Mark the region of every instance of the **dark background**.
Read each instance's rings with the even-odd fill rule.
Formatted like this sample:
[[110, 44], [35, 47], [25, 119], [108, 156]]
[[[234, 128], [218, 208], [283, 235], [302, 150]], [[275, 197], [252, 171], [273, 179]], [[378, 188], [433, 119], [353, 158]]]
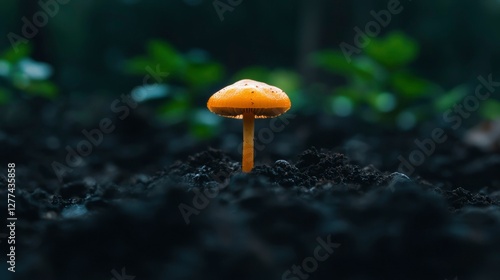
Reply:
[[[387, 7], [388, 1], [355, 0], [351, 1], [243, 1], [232, 11], [224, 12], [224, 21], [220, 21], [212, 1], [195, 0], [191, 1], [81, 1], [73, 0], [61, 6], [61, 10], [31, 41], [34, 59], [50, 63], [55, 69], [54, 81], [66, 91], [127, 90], [131, 86], [118, 75], [122, 61], [143, 51], [145, 43], [152, 38], [164, 39], [183, 52], [196, 48], [204, 49], [225, 65], [230, 73], [255, 64], [273, 67], [285, 67], [305, 71], [302, 65], [305, 56], [313, 51], [328, 48], [337, 48], [342, 41], [352, 43], [354, 35], [353, 27], [358, 26], [362, 27], [372, 19], [371, 10], [378, 11]], [[420, 74], [447, 87], [453, 86], [463, 81], [472, 81], [480, 73], [498, 73], [494, 66], [499, 62], [500, 26], [500, 6], [494, 0], [466, 1], [401, 1], [404, 11], [399, 15], [395, 15], [387, 28], [382, 28], [384, 33], [398, 28], [417, 40], [421, 46], [421, 54], [414, 66]], [[0, 14], [0, 34], [21, 33], [23, 15], [30, 19], [40, 9], [37, 1], [19, 0], [4, 0]], [[4, 35], [0, 48], [6, 51], [10, 46]]]
[[[278, 136], [265, 153], [257, 153], [257, 161], [270, 162], [285, 156], [292, 156], [312, 145], [328, 148], [347, 147], [348, 138], [361, 134], [401, 138], [404, 149], [414, 149], [413, 140], [418, 136], [427, 137], [435, 127], [450, 128], [450, 123], [443, 122], [443, 114], [475, 91], [479, 75], [496, 77], [500, 74], [497, 65], [500, 58], [500, 5], [494, 0], [468, 1], [401, 1], [402, 12], [392, 16], [389, 22], [348, 64], [339, 47], [343, 43], [354, 45], [355, 27], [365, 30], [366, 24], [374, 20], [372, 13], [387, 9], [389, 1], [324, 1], [232, 1], [235, 6], [219, 15], [213, 1], [138, 1], [72, 1], [57, 5], [57, 11], [27, 44], [19, 43], [17, 52], [10, 46], [9, 34], [23, 35], [24, 16], [29, 22], [43, 9], [37, 1], [4, 0], [0, 10], [0, 34], [5, 34], [0, 43], [0, 59], [9, 70], [0, 75], [0, 127], [4, 133], [0, 139], [17, 147], [3, 150], [5, 157], [27, 162], [34, 157], [38, 169], [51, 173], [51, 163], [65, 158], [67, 145], [74, 147], [83, 138], [81, 130], [97, 128], [101, 119], [110, 117], [117, 126], [116, 132], [104, 136], [104, 144], [96, 146], [92, 156], [103, 155], [104, 159], [137, 171], [127, 157], [120, 159], [120, 153], [106, 155], [105, 150], [119, 144], [126, 145], [132, 155], [151, 155], [134, 158], [141, 164], [152, 164], [150, 171], [208, 147], [222, 148], [238, 159], [241, 123], [211, 115], [206, 109], [206, 100], [217, 90], [241, 78], [253, 78], [281, 87], [289, 94], [293, 105], [290, 112], [300, 116], [285, 129], [295, 141]], [[149, 67], [169, 74], [160, 83], [159, 95], [148, 97], [122, 121], [110, 108], [114, 100], [141, 88]], [[470, 128], [482, 122], [497, 119], [500, 114], [500, 104], [494, 94], [457, 131], [460, 138]], [[397, 167], [397, 151], [377, 159], [364, 156], [363, 164], [372, 164], [385, 170]], [[41, 68], [42, 77], [32, 77], [21, 64]], [[334, 130], [336, 137], [316, 137], [315, 132]], [[268, 121], [257, 121], [257, 128], [266, 126]], [[29, 142], [35, 151], [24, 149]], [[368, 125], [357, 127], [357, 121]], [[397, 105], [383, 109], [392, 102]], [[10, 133], [18, 137], [5, 137]]]

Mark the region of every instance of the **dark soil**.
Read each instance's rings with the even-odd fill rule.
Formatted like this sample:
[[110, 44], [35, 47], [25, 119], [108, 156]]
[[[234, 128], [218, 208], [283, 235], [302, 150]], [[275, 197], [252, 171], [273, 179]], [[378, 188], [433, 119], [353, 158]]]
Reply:
[[[134, 116], [116, 130], [82, 165], [66, 175], [63, 183], [59, 183], [50, 169], [50, 162], [64, 158], [64, 150], [47, 146], [46, 137], [54, 136], [63, 143], [74, 143], [80, 138], [79, 129], [67, 127], [62, 131], [44, 123], [45, 130], [34, 124], [30, 131], [26, 126], [5, 128], [2, 133], [2, 163], [16, 161], [18, 185], [16, 195], [17, 235], [16, 274], [0, 272], [1, 279], [130, 279], [364, 279], [443, 279], [500, 280], [500, 154], [482, 152], [466, 146], [456, 137], [438, 147], [435, 154], [410, 177], [398, 172], [394, 154], [407, 154], [413, 148], [411, 140], [426, 135], [413, 132], [396, 137], [379, 130], [373, 135], [352, 133], [352, 126], [315, 122], [306, 117], [287, 128], [266, 150], [257, 153], [257, 165], [250, 174], [241, 174], [238, 154], [206, 147], [224, 142], [221, 138], [194, 148], [174, 139], [189, 139], [185, 134], [169, 131]], [[3, 175], [0, 179], [1, 212], [6, 214], [6, 181]], [[282, 138], [295, 139], [290, 149], [273, 153], [275, 145], [287, 145]], [[314, 133], [337, 136], [315, 139], [309, 136]], [[228, 128], [229, 135], [241, 133], [237, 126]], [[1, 242], [2, 253], [7, 251], [7, 242]], [[0, 259], [5, 266], [5, 253]], [[326, 250], [321, 244], [331, 244]]]

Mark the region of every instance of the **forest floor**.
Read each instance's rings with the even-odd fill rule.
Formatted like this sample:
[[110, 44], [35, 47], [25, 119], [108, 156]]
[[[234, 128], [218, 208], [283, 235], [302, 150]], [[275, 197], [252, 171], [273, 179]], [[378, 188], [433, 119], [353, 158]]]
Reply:
[[[194, 147], [190, 145], [189, 136], [174, 129], [168, 131], [139, 117], [132, 117], [122, 124], [116, 123], [116, 130], [78, 166], [65, 173], [60, 182], [52, 169], [54, 160], [65, 164], [65, 144], [76, 147], [82, 138], [81, 127], [63, 126], [53, 117], [41, 118], [40, 123], [29, 122], [0, 131], [3, 165], [16, 162], [16, 270], [15, 277], [6, 268], [6, 254], [2, 254], [2, 279], [129, 279], [361, 279], [431, 279], [498, 280], [500, 272], [500, 154], [483, 152], [463, 144], [453, 131], [447, 131], [448, 142], [435, 145], [432, 155], [426, 156], [425, 163], [399, 171], [398, 154], [407, 158], [416, 148], [413, 139], [425, 139], [426, 135], [414, 131], [401, 135], [375, 127], [373, 134], [353, 133], [353, 124], [334, 124], [322, 122], [323, 116], [309, 116], [286, 128], [264, 150], [256, 152], [256, 166], [250, 174], [241, 173], [239, 154], [223, 148], [238, 145], [238, 128], [229, 128], [229, 134]], [[0, 211], [7, 214], [7, 177], [0, 176]], [[2, 252], [9, 250], [6, 239], [2, 239]]]

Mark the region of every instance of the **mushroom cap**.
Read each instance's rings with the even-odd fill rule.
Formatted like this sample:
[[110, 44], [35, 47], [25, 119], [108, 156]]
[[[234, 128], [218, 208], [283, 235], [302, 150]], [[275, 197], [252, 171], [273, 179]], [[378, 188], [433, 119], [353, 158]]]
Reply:
[[270, 118], [278, 116], [286, 112], [291, 106], [290, 99], [284, 91], [276, 87], [260, 82], [248, 79], [243, 79], [218, 91], [209, 98], [207, 106], [210, 111], [221, 116], [232, 118], [242, 119], [245, 112], [253, 112], [256, 118]]

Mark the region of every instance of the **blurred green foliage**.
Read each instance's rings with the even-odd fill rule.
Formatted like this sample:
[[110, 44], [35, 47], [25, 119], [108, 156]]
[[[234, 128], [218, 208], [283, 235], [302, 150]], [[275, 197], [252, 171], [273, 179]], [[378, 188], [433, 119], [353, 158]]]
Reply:
[[[388, 28], [404, 30], [416, 38], [410, 38], [401, 32], [393, 32], [384, 37], [371, 38], [367, 47], [349, 64], [340, 51], [326, 50], [314, 54], [311, 61], [314, 66], [326, 70], [327, 74], [313, 71], [305, 58], [313, 51], [346, 42], [353, 42], [353, 28], [374, 20], [371, 11], [387, 8], [387, 0], [331, 1], [289, 1], [285, 7], [282, 3], [259, 0], [246, 2], [233, 11], [221, 22], [210, 1], [120, 1], [70, 1], [29, 39], [29, 45], [21, 44], [19, 53], [12, 51], [8, 38], [0, 42], [0, 49], [8, 50], [0, 54], [0, 104], [30, 100], [37, 109], [39, 101], [51, 101], [62, 91], [72, 98], [104, 100], [123, 92], [130, 92], [148, 108], [156, 110], [158, 117], [169, 126], [188, 127], [197, 138], [207, 138], [216, 134], [222, 118], [206, 111], [206, 102], [211, 94], [241, 78], [252, 78], [283, 88], [291, 98], [293, 110], [315, 114], [323, 107], [326, 112], [342, 116], [355, 115], [367, 120], [407, 129], [427, 119], [440, 115], [473, 91], [475, 77], [481, 73], [491, 73], [496, 81], [499, 77], [500, 37], [497, 30], [500, 25], [500, 2], [492, 0], [478, 1], [413, 1], [403, 13], [393, 18]], [[32, 21], [34, 14], [42, 9], [37, 1], [5, 0], [0, 6], [0, 30], [2, 34], [15, 33], [22, 36], [26, 28], [23, 16]], [[487, 102], [481, 102], [480, 111], [473, 117], [489, 119], [499, 118], [500, 106], [493, 95]], [[169, 76], [143, 84], [142, 79], [158, 68]], [[189, 49], [198, 45], [203, 49]], [[130, 59], [131, 54], [142, 54]], [[190, 24], [195, 17], [197, 24]]]
[[30, 57], [32, 51], [31, 46], [27, 44], [23, 44], [16, 50], [11, 48], [0, 54], [0, 81], [3, 81], [0, 85], [0, 105], [5, 104], [15, 98], [19, 98], [23, 93], [23, 97], [31, 97], [38, 96], [49, 99], [57, 97], [59, 91], [56, 85], [48, 79], [52, 76], [52, 67], [48, 64], [32, 60]]
[[159, 66], [162, 72], [169, 72], [169, 80], [181, 83], [184, 86], [196, 93], [220, 81], [224, 75], [224, 69], [221, 64], [212, 60], [207, 52], [199, 49], [195, 49], [183, 54], [176, 50], [172, 45], [165, 41], [161, 40], [152, 40], [147, 43], [146, 54], [133, 58], [128, 61], [126, 69], [129, 73], [142, 75], [147, 73], [145, 72], [148, 67], [152, 67]]
[[[152, 76], [155, 85], [142, 85], [139, 89], [142, 97], [133, 96], [138, 101], [144, 101], [155, 98], [161, 98], [162, 102], [157, 108], [158, 116], [169, 125], [183, 123], [189, 125], [191, 133], [199, 139], [210, 138], [217, 133], [217, 124], [221, 121], [215, 116], [206, 112], [206, 108], [201, 100], [205, 101], [205, 93], [225, 77], [225, 69], [221, 64], [213, 60], [206, 51], [198, 49], [191, 50], [186, 53], [181, 53], [165, 40], [152, 40], [147, 43], [146, 53], [132, 58], [127, 61], [125, 69], [126, 73], [143, 77]], [[158, 76], [158, 71], [164, 74]]]
[[[306, 102], [301, 92], [302, 84], [301, 78], [296, 72], [281, 68], [272, 70], [261, 66], [252, 66], [244, 68], [229, 77], [221, 63], [214, 61], [206, 51], [198, 49], [191, 50], [186, 53], [181, 53], [165, 40], [153, 40], [147, 43], [146, 53], [132, 58], [127, 61], [125, 69], [128, 74], [143, 76], [151, 75], [151, 69], [157, 68], [169, 75], [163, 80], [159, 80], [155, 86], [144, 85], [140, 88], [142, 92], [140, 101], [156, 98], [162, 98], [161, 104], [157, 108], [158, 116], [168, 124], [175, 124], [184, 123], [189, 125], [192, 135], [200, 139], [206, 139], [216, 135], [222, 118], [209, 112], [205, 106], [209, 96], [226, 85], [222, 82], [229, 84], [241, 79], [253, 79], [274, 85], [284, 90], [292, 100], [294, 109], [306, 107]], [[158, 89], [162, 90], [158, 94]]]
[[488, 120], [492, 120], [499, 119], [500, 117], [500, 101], [490, 99], [482, 105], [481, 110], [481, 115], [484, 119]]
[[[371, 42], [363, 49], [363, 53], [355, 57], [349, 63], [340, 50], [325, 50], [313, 54], [311, 60], [314, 65], [333, 74], [343, 77], [346, 83], [333, 89], [326, 104], [330, 104], [328, 110], [340, 116], [346, 116], [356, 114], [367, 121], [384, 123], [404, 129], [411, 129], [419, 122], [443, 113], [466, 96], [470, 92], [464, 84], [447, 91], [435, 83], [418, 75], [411, 69], [410, 64], [418, 58], [419, 47], [416, 41], [399, 31], [394, 31], [381, 38], [371, 38]], [[489, 99], [482, 108], [482, 115], [491, 118], [499, 117], [498, 102]]]

